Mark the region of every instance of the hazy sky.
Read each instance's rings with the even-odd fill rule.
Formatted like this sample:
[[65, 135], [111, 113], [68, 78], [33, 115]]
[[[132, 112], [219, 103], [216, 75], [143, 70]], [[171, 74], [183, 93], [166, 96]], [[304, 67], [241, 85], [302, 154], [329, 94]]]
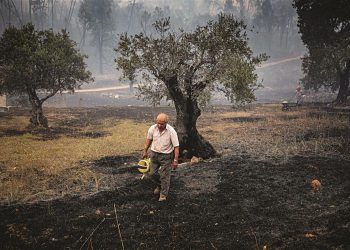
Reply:
[[[181, 7], [187, 0], [135, 0], [135, 3], [142, 3], [147, 6], [151, 6], [153, 7], [158, 6], [160, 7], [169, 6], [176, 9]], [[122, 5], [126, 5], [130, 3], [133, 3], [133, 0], [120, 0]], [[205, 0], [196, 0], [195, 2], [197, 6], [201, 6], [204, 1]], [[221, 2], [221, 0], [216, 0], [217, 2]]]
[[[171, 2], [173, 1], [161, 0], [135, 0], [135, 3], [140, 3], [140, 2], [145, 4], [146, 5], [156, 5], [161, 6], [165, 4], [167, 2]], [[120, 2], [124, 5], [126, 5], [133, 2], [133, 0], [120, 0]]]

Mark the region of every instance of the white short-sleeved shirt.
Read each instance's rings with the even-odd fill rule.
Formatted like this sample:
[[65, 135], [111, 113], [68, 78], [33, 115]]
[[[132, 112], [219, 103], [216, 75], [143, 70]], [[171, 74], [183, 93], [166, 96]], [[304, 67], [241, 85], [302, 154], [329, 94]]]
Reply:
[[157, 124], [155, 124], [150, 127], [147, 134], [147, 139], [153, 140], [152, 141], [151, 150], [155, 152], [167, 154], [173, 152], [174, 148], [179, 146], [179, 143], [177, 133], [173, 127], [168, 124], [167, 124], [165, 129], [160, 133], [159, 128], [158, 130]]

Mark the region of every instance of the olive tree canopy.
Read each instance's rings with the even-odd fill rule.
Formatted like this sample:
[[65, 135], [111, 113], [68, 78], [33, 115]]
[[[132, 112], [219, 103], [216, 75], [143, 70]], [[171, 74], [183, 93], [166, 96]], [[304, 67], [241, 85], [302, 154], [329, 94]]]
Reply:
[[32, 107], [31, 114], [32, 112], [31, 123], [35, 126], [40, 125], [46, 127], [48, 126], [47, 120], [43, 113], [42, 104], [49, 98], [60, 92], [67, 90], [72, 92], [84, 82], [92, 81], [91, 74], [86, 68], [84, 61], [85, 56], [81, 55], [75, 47], [75, 42], [70, 39], [68, 34], [64, 31], [60, 33], [55, 33], [51, 30], [37, 31], [32, 24], [28, 24], [19, 29], [14, 27], [6, 29], [0, 39], [0, 93], [9, 94], [27, 94]]
[[302, 65], [305, 76], [302, 80], [305, 87], [317, 90], [322, 87], [335, 91], [339, 91], [335, 103], [340, 104], [346, 103], [347, 97], [350, 96], [350, 45], [350, 1], [342, 0], [338, 1], [326, 0], [294, 0], [294, 7], [296, 8], [298, 16], [298, 26], [300, 30], [302, 40], [309, 52], [304, 56]]
[[146, 35], [142, 33], [132, 36], [122, 34], [116, 50], [118, 54], [116, 61], [119, 69], [123, 71], [124, 77], [131, 79], [138, 75], [142, 76], [143, 82], [139, 86], [139, 94], [152, 104], [159, 104], [160, 100], [164, 97], [173, 101], [176, 109], [176, 127], [180, 142], [181, 151], [186, 150], [190, 156], [194, 155], [206, 158], [215, 155], [215, 149], [197, 132], [196, 123], [201, 113], [200, 106], [210, 100], [211, 92], [222, 91], [230, 101], [238, 103], [250, 102], [255, 99], [253, 91], [258, 87], [255, 66], [266, 59], [265, 55], [254, 56], [247, 42], [246, 27], [243, 22], [235, 20], [233, 16], [221, 14], [215, 21], [210, 21], [204, 26], [200, 26], [190, 33], [183, 30], [176, 32], [171, 30], [169, 18], [160, 19], [154, 23], [155, 35]]

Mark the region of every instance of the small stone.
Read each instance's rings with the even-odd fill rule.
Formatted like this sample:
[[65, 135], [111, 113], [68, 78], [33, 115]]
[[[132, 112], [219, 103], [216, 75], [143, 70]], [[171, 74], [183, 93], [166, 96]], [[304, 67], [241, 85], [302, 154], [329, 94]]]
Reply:
[[321, 182], [318, 180], [316, 179], [312, 181], [311, 184], [312, 188], [316, 191], [320, 189], [321, 187]]

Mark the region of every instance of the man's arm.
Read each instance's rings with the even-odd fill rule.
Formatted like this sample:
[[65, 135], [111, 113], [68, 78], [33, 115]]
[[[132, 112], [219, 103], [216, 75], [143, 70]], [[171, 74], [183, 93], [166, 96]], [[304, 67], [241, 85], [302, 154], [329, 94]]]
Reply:
[[172, 165], [174, 169], [176, 169], [178, 164], [179, 152], [179, 147], [177, 146], [178, 147], [174, 147], [174, 159]]
[[146, 142], [145, 148], [144, 149], [142, 158], [147, 158], [148, 156], [148, 150], [152, 143], [152, 140], [151, 139], [147, 139]]

